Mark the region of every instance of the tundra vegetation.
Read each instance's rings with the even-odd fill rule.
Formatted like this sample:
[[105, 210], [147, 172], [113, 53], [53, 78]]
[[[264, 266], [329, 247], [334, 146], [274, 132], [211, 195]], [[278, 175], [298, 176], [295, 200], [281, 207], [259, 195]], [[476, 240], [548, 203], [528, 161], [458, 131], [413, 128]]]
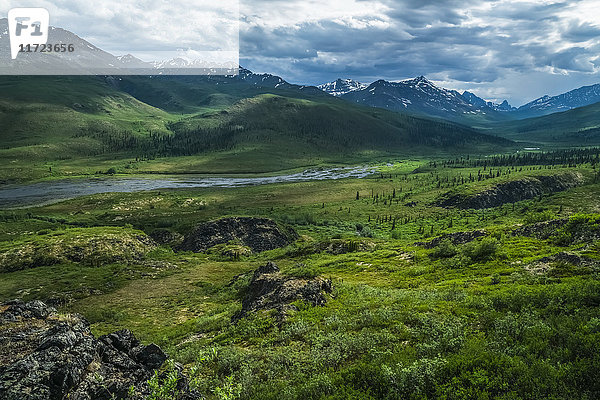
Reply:
[[[144, 343], [155, 342], [184, 367], [195, 388], [209, 399], [588, 399], [600, 398], [600, 274], [600, 185], [598, 149], [502, 156], [398, 161], [378, 166], [378, 172], [367, 178], [283, 184], [237, 188], [169, 190], [93, 195], [46, 206], [0, 212], [0, 299], [42, 300], [66, 312], [78, 312], [88, 319], [96, 336], [128, 328]], [[286, 246], [257, 253], [241, 239], [220, 243], [201, 252], [183, 251], [181, 241], [201, 223], [227, 217], [256, 217], [272, 219], [284, 232], [291, 232]], [[332, 284], [325, 303], [316, 305], [300, 298], [281, 308], [252, 309], [239, 318], [243, 300], [253, 293], [253, 271], [269, 262], [277, 263], [285, 282], [321, 279]], [[531, 182], [531, 191], [510, 192], [512, 181]], [[483, 192], [494, 206], [470, 208]], [[169, 392], [152, 380], [156, 398], [170, 398]], [[182, 134], [195, 127], [181, 126]]]

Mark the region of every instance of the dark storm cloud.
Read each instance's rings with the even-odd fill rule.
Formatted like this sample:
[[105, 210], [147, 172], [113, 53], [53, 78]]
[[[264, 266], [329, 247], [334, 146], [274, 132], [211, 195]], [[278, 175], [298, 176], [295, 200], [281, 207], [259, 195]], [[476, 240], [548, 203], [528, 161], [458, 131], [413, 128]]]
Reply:
[[[423, 75], [462, 88], [476, 88], [482, 94], [504, 93], [505, 80], [517, 77], [550, 74], [582, 74], [584, 78], [592, 76], [598, 79], [599, 63], [597, 46], [600, 41], [600, 26], [596, 20], [598, 15], [593, 1], [583, 0], [575, 2], [525, 1], [493, 1], [479, 0], [468, 2], [453, 0], [385, 0], [373, 1], [354, 0], [296, 1], [259, 1], [241, 5], [245, 17], [241, 27], [241, 56], [248, 67], [282, 74], [292, 82], [316, 84], [343, 76], [366, 81], [378, 77], [394, 80]], [[518, 102], [535, 97], [539, 93], [515, 93], [511, 99]]]
[[586, 41], [596, 39], [600, 37], [600, 27], [594, 25], [590, 23], [571, 23], [568, 28], [568, 29], [563, 32], [563, 38], [568, 41], [577, 42], [577, 43]]

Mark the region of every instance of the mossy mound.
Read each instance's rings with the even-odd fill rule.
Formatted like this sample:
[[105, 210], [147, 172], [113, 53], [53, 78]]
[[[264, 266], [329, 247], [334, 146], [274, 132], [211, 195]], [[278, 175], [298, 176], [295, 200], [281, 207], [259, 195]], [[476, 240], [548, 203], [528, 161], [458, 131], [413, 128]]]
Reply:
[[156, 247], [156, 243], [143, 232], [128, 228], [108, 227], [101, 228], [79, 228], [56, 231], [40, 235], [32, 235], [25, 239], [4, 244], [0, 249], [0, 272], [6, 272], [64, 263], [79, 263], [93, 267], [118, 262], [129, 262], [143, 259], [145, 255]]

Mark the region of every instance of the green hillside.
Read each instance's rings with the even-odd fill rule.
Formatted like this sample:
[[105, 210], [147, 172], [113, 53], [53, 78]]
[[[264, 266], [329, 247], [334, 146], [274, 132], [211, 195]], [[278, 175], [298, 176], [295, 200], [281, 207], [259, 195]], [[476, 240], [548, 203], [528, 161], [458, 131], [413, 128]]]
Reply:
[[492, 130], [502, 136], [512, 140], [559, 146], [587, 146], [600, 144], [600, 102], [588, 106], [540, 117], [508, 122], [501, 125], [492, 126]]
[[0, 130], [3, 136], [0, 152], [0, 180], [8, 181], [91, 174], [108, 171], [121, 173], [268, 172], [328, 163], [354, 163], [392, 155], [447, 153], [464, 153], [468, 151], [496, 151], [511, 145], [509, 141], [481, 134], [469, 128], [445, 122], [357, 106], [330, 97], [309, 95], [301, 90], [261, 88], [235, 80], [216, 82], [206, 81], [168, 80], [146, 77], [6, 77], [0, 80]]

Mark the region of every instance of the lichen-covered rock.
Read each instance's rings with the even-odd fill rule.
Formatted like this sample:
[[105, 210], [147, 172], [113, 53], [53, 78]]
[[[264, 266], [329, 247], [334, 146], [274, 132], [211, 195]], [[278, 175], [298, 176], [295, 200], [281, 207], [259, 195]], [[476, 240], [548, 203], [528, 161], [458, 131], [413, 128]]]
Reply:
[[185, 236], [185, 238], [179, 249], [183, 251], [203, 252], [214, 246], [235, 241], [242, 245], [248, 247], [255, 252], [260, 252], [274, 249], [286, 246], [293, 240], [297, 238], [297, 234], [291, 230], [284, 230], [273, 221], [265, 218], [237, 217], [233, 218], [225, 218], [205, 223], [198, 226]]
[[284, 317], [286, 312], [295, 308], [291, 303], [298, 300], [302, 300], [314, 306], [323, 306], [327, 301], [329, 296], [332, 292], [332, 281], [319, 278], [310, 280], [300, 279], [284, 276], [280, 271], [276, 264], [272, 262], [268, 262], [267, 264], [258, 268], [254, 273], [248, 287], [245, 295], [242, 301], [242, 310], [234, 316], [233, 320], [236, 321], [250, 313], [262, 310], [270, 310], [274, 309], [278, 311], [280, 317]]
[[[24, 303], [16, 300], [0, 305], [0, 400], [27, 400], [70, 399], [77, 400], [142, 399], [150, 395], [147, 382], [168, 357], [157, 345], [143, 346], [129, 330], [123, 330], [98, 338], [92, 335], [88, 322], [79, 314], [60, 315], [52, 308], [39, 301]], [[179, 399], [192, 399], [201, 397], [188, 391], [179, 394]], [[188, 386], [184, 376], [180, 385]]]
[[551, 194], [567, 190], [583, 183], [583, 177], [580, 173], [574, 172], [564, 172], [558, 174], [529, 177], [501, 183], [473, 195], [467, 195], [452, 191], [447, 193], [438, 200], [435, 204], [442, 207], [453, 207], [465, 209], [482, 209], [496, 207], [506, 204], [534, 198], [546, 194]]

